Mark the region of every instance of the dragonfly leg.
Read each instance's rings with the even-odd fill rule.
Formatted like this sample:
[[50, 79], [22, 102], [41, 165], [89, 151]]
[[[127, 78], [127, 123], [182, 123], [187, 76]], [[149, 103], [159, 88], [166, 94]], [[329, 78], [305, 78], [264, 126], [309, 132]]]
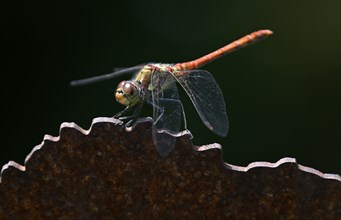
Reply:
[[[134, 124], [134, 123], [139, 116], [142, 108], [142, 104], [140, 104], [136, 106], [130, 106], [126, 107], [123, 111], [119, 112], [112, 117], [119, 119], [120, 120], [130, 120], [124, 124], [126, 125], [124, 126], [129, 127]], [[134, 108], [136, 108], [135, 109], [131, 115], [125, 115], [132, 109]]]
[[134, 111], [132, 115], [129, 117], [132, 119], [128, 121], [125, 125], [126, 127], [130, 127], [134, 124], [136, 120], [139, 116], [142, 108], [142, 104], [141, 104], [137, 106]]
[[164, 109], [161, 107], [153, 103], [149, 103], [151, 104], [161, 112], [157, 118], [153, 120], [155, 121], [153, 123], [155, 124], [160, 120], [164, 113]]
[[117, 118], [118, 119], [123, 120], [126, 118], [121, 116], [125, 114], [132, 108], [131, 106], [127, 106], [125, 109], [119, 112], [113, 116], [113, 118]]
[[183, 104], [179, 101], [181, 105], [182, 112], [183, 116], [184, 126], [185, 130], [187, 130], [187, 122], [185, 113], [184, 109]]

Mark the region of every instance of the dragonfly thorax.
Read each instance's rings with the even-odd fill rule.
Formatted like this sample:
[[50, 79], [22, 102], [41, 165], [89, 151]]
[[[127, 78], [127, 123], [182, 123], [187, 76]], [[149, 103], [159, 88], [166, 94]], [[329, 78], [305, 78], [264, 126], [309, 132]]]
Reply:
[[141, 87], [134, 82], [132, 81], [123, 81], [119, 83], [117, 87], [115, 97], [118, 102], [123, 105], [128, 106], [132, 106], [136, 104], [141, 100], [142, 96], [142, 94]]

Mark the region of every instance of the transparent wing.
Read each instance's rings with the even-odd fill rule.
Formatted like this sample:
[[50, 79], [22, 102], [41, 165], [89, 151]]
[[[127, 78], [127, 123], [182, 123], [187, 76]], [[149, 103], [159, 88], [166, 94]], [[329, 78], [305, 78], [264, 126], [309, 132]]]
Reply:
[[118, 76], [136, 71], [141, 69], [142, 67], [143, 69], [143, 65], [137, 65], [137, 66], [126, 68], [122, 68], [114, 69], [114, 72], [107, 74], [101, 75], [83, 79], [71, 81], [70, 84], [72, 86], [78, 86], [85, 85], [97, 82], [106, 80], [111, 79]]
[[151, 91], [152, 97], [151, 103], [153, 106], [153, 118], [154, 122], [153, 129], [153, 141], [159, 154], [162, 156], [166, 156], [174, 149], [176, 138], [172, 133], [179, 132], [181, 126], [182, 104], [179, 98], [178, 91], [176, 85], [176, 81], [172, 75], [167, 72], [163, 72], [157, 71], [152, 74], [151, 82], [148, 89]]
[[226, 111], [226, 106], [224, 100], [223, 95], [217, 83], [213, 77], [208, 71], [202, 70], [191, 70], [180, 76], [176, 77], [178, 81], [186, 92], [190, 98], [196, 109], [201, 119], [206, 126], [215, 133], [221, 136], [226, 136], [228, 132], [229, 124]]

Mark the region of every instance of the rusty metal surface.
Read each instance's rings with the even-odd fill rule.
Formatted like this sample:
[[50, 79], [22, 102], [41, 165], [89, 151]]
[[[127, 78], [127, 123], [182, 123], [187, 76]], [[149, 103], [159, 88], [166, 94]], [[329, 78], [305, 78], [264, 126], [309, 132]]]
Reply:
[[95, 118], [90, 130], [85, 130], [72, 123], [62, 123], [59, 137], [45, 136], [44, 141], [33, 149], [26, 159], [24, 167], [12, 161], [2, 167], [1, 173], [0, 194], [0, 219], [152, 219], [319, 219], [341, 219], [341, 179], [339, 175], [322, 173], [314, 169], [300, 165], [292, 158], [284, 158], [275, 163], [255, 162], [246, 167], [242, 167], [224, 163], [221, 158], [220, 145], [215, 144], [198, 147], [193, 146], [188, 134], [178, 137], [176, 148], [167, 158], [160, 157], [154, 148], [152, 141], [149, 121], [142, 122], [129, 132], [120, 125], [120, 121], [109, 118]]

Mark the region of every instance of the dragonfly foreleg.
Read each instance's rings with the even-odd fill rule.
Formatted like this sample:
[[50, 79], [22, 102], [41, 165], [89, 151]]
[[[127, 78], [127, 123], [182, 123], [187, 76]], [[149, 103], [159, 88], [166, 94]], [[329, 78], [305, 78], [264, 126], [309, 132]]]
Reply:
[[131, 111], [129, 110], [133, 108], [131, 106], [127, 106], [125, 109], [115, 114], [115, 115], [112, 117], [120, 120], [124, 120], [126, 116], [121, 116], [127, 113], [129, 111]]
[[[112, 117], [119, 119], [120, 120], [125, 120], [123, 121], [130, 120], [124, 124], [126, 125], [124, 126], [129, 127], [134, 124], [134, 123], [139, 116], [142, 108], [142, 104], [135, 106], [129, 106], [125, 108], [125, 109], [120, 112], [119, 112]], [[134, 108], [135, 108], [132, 114], [131, 115], [127, 115], [129, 111], [130, 111]]]

